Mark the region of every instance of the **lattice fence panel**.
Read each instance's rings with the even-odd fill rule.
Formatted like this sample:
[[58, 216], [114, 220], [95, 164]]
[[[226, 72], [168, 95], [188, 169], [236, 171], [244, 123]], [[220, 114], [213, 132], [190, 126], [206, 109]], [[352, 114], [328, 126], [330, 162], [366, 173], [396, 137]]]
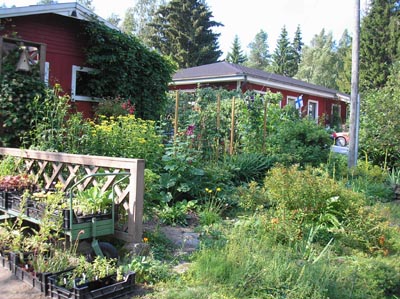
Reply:
[[[117, 218], [120, 220], [116, 228], [116, 236], [124, 240], [137, 242], [141, 242], [142, 226], [143, 203], [144, 181], [144, 161], [139, 159], [129, 159], [109, 157], [76, 155], [61, 153], [55, 153], [7, 148], [0, 148], [0, 155], [9, 155], [22, 158], [23, 163], [20, 163], [21, 170], [31, 175], [40, 186], [45, 189], [53, 189], [57, 183], [61, 183], [63, 191], [68, 192], [72, 186], [87, 175], [95, 175], [88, 178], [82, 182], [77, 187], [78, 190], [84, 190], [93, 186], [97, 186], [104, 191], [113, 188], [114, 192], [114, 200], [119, 214]], [[116, 174], [120, 174], [123, 172], [131, 173], [129, 179], [120, 181], [121, 176]], [[107, 174], [114, 174], [107, 176], [95, 176], [102, 173]]]

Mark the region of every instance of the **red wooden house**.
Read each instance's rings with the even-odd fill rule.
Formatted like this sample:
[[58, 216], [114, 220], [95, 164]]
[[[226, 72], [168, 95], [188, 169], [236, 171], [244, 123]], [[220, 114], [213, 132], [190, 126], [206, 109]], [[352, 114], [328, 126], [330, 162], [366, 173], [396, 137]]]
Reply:
[[[59, 3], [61, 4], [37, 5], [0, 9], [0, 61], [12, 48], [24, 46], [28, 49], [30, 63], [39, 63], [42, 79], [52, 86], [56, 83], [60, 84], [63, 91], [71, 96], [71, 100], [75, 103], [77, 110], [83, 113], [86, 118], [92, 116], [93, 106], [97, 103], [91, 97], [80, 92], [80, 86], [91, 69], [86, 66], [84, 50], [87, 44], [80, 34], [86, 22], [90, 21], [94, 13], [78, 3]], [[97, 15], [96, 18], [112, 28], [118, 29]]]
[[179, 70], [173, 77], [173, 82], [170, 86], [170, 90], [178, 90], [193, 91], [199, 87], [213, 87], [217, 88], [221, 87], [230, 90], [240, 90], [244, 92], [248, 90], [252, 90], [263, 93], [269, 90], [272, 92], [280, 92], [282, 95], [281, 107], [289, 104], [294, 105], [297, 98], [302, 96], [303, 104], [301, 111], [303, 115], [307, 115], [316, 120], [324, 121], [327, 126], [332, 123], [334, 115], [339, 116], [342, 124], [346, 123], [347, 110], [350, 99], [349, 95], [331, 89], [283, 76], [226, 62], [219, 62], [211, 64]]

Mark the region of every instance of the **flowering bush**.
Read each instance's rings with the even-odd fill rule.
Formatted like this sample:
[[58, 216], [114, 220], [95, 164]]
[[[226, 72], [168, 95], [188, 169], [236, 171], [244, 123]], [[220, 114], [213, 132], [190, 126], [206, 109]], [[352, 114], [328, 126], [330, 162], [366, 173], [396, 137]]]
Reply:
[[90, 133], [88, 148], [89, 154], [117, 157], [134, 158], [146, 159], [146, 167], [152, 169], [157, 168], [158, 163], [161, 159], [163, 148], [161, 136], [157, 134], [154, 121], [144, 120], [137, 118], [133, 115], [126, 115], [124, 116], [112, 117], [100, 116], [98, 123], [90, 122], [92, 129]]

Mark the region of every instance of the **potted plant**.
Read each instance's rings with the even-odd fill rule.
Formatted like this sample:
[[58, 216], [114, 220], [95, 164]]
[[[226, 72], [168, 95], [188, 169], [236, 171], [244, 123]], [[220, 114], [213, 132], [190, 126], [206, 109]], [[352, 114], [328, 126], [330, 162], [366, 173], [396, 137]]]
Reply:
[[21, 207], [20, 208], [21, 198], [22, 194], [26, 191], [34, 191], [38, 189], [38, 187], [30, 177], [26, 174], [22, 174], [20, 175], [9, 175], [0, 177], [0, 208], [6, 209], [9, 208], [19, 211]]
[[75, 195], [73, 202], [74, 211], [76, 216], [78, 220], [82, 222], [89, 221], [92, 217], [110, 218], [113, 200], [112, 194], [112, 190], [108, 190], [104, 191], [96, 186], [92, 187], [82, 191], [78, 191]]
[[49, 291], [52, 296], [59, 298], [118, 298], [122, 295], [127, 294], [133, 290], [135, 279], [134, 281], [135, 276], [134, 272], [128, 272], [124, 278], [121, 272], [121, 268], [118, 268], [115, 259], [107, 259], [98, 256], [92, 263], [87, 262], [84, 257], [80, 257], [77, 265], [73, 270], [65, 272], [49, 277]]

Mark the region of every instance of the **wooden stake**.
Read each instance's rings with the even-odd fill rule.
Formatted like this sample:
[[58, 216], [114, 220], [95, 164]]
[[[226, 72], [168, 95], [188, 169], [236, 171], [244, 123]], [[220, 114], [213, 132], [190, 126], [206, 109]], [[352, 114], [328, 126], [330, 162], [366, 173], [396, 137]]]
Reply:
[[231, 124], [231, 128], [230, 145], [230, 155], [233, 155], [234, 149], [234, 144], [233, 146], [234, 140], [234, 133], [235, 115], [235, 97], [233, 97], [232, 100]]
[[178, 132], [178, 119], [179, 103], [179, 92], [177, 89], [176, 94], [176, 98], [175, 109], [174, 126], [174, 141], [175, 143], [176, 139]]

